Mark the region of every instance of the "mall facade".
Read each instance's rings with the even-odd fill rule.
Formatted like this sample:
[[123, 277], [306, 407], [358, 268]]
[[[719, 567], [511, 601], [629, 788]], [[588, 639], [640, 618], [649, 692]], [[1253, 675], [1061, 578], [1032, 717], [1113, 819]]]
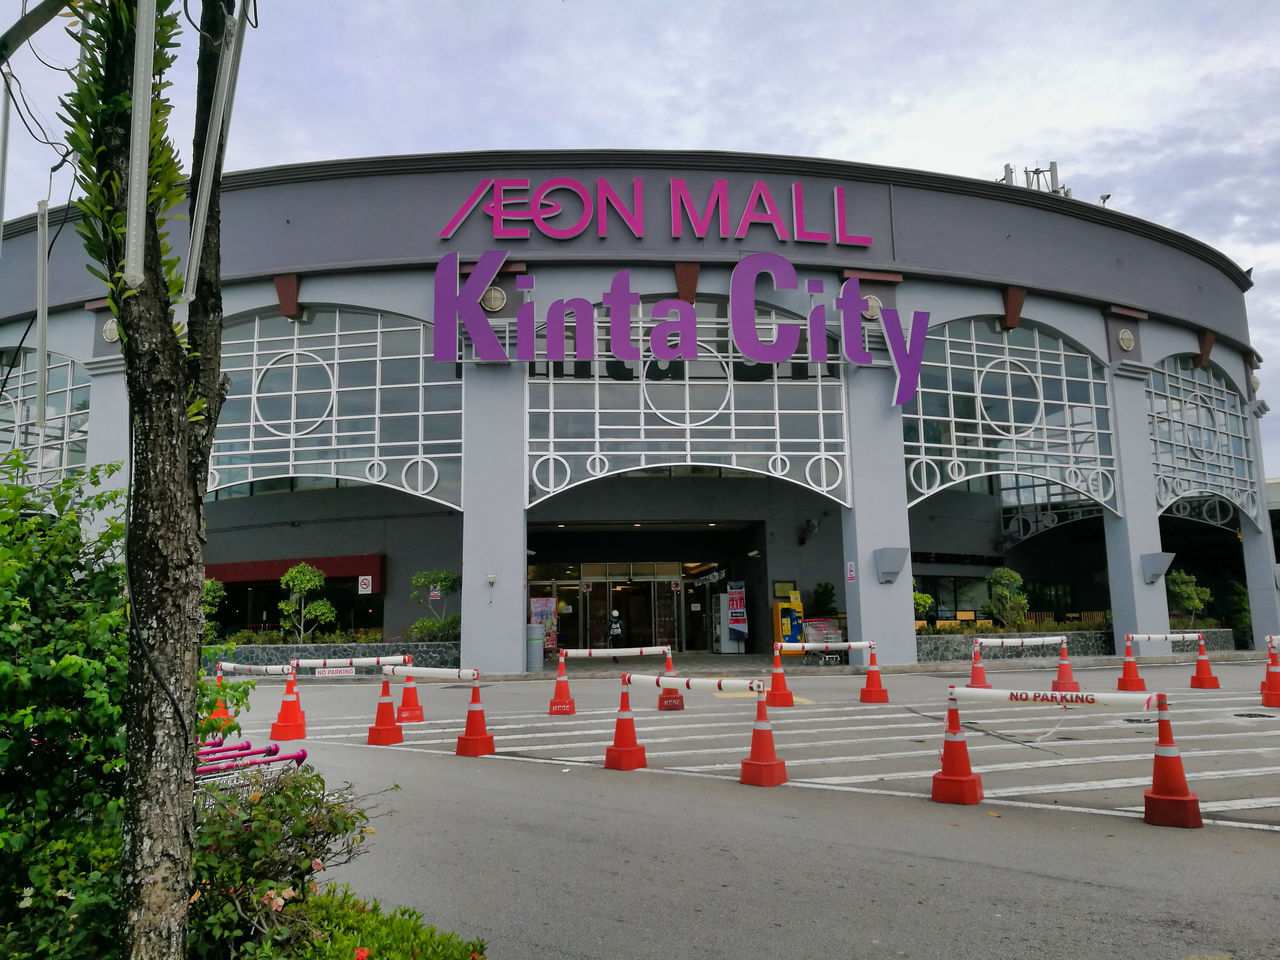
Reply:
[[[1035, 610], [1109, 610], [1115, 635], [1169, 630], [1163, 574], [1170, 566], [1230, 575], [1248, 597], [1253, 644], [1280, 630], [1275, 567], [1258, 430], [1259, 402], [1244, 299], [1251, 280], [1227, 257], [1190, 237], [1100, 206], [1017, 185], [851, 163], [767, 155], [640, 151], [516, 151], [364, 159], [272, 168], [227, 175], [223, 191], [224, 365], [230, 384], [209, 467], [207, 569], [230, 588], [229, 628], [273, 624], [279, 575], [302, 559], [325, 570], [347, 627], [378, 626], [391, 637], [428, 612], [410, 597], [410, 577], [422, 570], [461, 570], [462, 664], [488, 671], [522, 671], [530, 618], [549, 620], [562, 646], [604, 645], [611, 611], [618, 610], [629, 642], [728, 652], [769, 650], [774, 600], [830, 582], [851, 639], [876, 639], [882, 664], [916, 660], [913, 582], [933, 596], [940, 619], [981, 608], [986, 573], [1007, 564], [1026, 578]], [[72, 231], [64, 231], [51, 256], [48, 392], [44, 427], [35, 415], [34, 216], [5, 223], [0, 272], [0, 444], [28, 449], [45, 475], [126, 457], [125, 388], [118, 333]]]

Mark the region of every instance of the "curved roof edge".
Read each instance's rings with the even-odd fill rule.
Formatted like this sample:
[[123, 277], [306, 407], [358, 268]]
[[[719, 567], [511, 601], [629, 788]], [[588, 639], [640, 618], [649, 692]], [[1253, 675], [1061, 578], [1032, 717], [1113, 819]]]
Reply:
[[[224, 174], [223, 192], [302, 182], [472, 170], [507, 165], [552, 169], [570, 165], [606, 167], [667, 166], [689, 169], [734, 170], [793, 175], [805, 174], [905, 186], [1025, 205], [1118, 229], [1173, 247], [1201, 259], [1229, 277], [1243, 293], [1254, 285], [1251, 277], [1223, 252], [1184, 233], [1119, 211], [1029, 188], [949, 174], [837, 160], [782, 155], [700, 150], [577, 149], [573, 150], [502, 150], [382, 156], [308, 162], [252, 169]], [[4, 237], [35, 231], [35, 213], [3, 223]], [[76, 218], [74, 207], [50, 209], [51, 219], [58, 210], [68, 210]]]

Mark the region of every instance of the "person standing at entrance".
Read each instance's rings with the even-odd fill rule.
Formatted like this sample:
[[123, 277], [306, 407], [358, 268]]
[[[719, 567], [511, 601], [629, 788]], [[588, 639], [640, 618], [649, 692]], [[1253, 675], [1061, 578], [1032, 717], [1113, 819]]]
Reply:
[[[618, 648], [624, 645], [624, 627], [618, 610], [614, 609], [611, 613], [608, 630], [609, 640], [609, 644], [611, 648]], [[612, 661], [619, 663], [619, 658], [615, 656]]]

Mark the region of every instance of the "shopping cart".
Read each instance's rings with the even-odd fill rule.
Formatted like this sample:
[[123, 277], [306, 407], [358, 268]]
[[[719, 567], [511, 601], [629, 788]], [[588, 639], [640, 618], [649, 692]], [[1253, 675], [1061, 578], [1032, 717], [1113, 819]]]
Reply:
[[[839, 626], [825, 619], [812, 619], [802, 621], [804, 642], [823, 644], [845, 642]], [[807, 665], [819, 665], [826, 666], [839, 665], [848, 662], [848, 651], [805, 651], [803, 662]]]

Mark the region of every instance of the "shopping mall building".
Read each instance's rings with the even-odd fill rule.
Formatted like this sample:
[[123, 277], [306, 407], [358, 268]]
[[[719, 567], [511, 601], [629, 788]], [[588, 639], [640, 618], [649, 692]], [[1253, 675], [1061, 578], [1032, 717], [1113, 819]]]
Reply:
[[[609, 611], [619, 610], [630, 642], [732, 652], [742, 648], [727, 628], [745, 612], [748, 651], [768, 650], [774, 599], [831, 582], [850, 637], [877, 640], [881, 663], [916, 660], [913, 577], [945, 619], [982, 607], [987, 572], [1006, 564], [1024, 576], [1035, 608], [1062, 617], [1109, 609], [1115, 632], [1166, 632], [1169, 614], [1162, 575], [1171, 564], [1247, 592], [1254, 640], [1280, 631], [1274, 557], [1259, 441], [1255, 370], [1243, 295], [1251, 283], [1240, 267], [1196, 239], [1100, 206], [1024, 186], [835, 161], [745, 154], [638, 151], [512, 152], [368, 158], [229, 174], [223, 191], [224, 369], [231, 379], [209, 470], [207, 565], [230, 589], [228, 627], [273, 623], [281, 573], [303, 559], [326, 572], [345, 626], [380, 626], [389, 637], [426, 612], [409, 595], [416, 571], [461, 570], [462, 663], [485, 670], [523, 670], [526, 622], [551, 610], [562, 646], [605, 644]], [[117, 331], [71, 229], [62, 232], [50, 262], [49, 392], [43, 429], [35, 419], [34, 217], [6, 223], [0, 265], [0, 444], [30, 449], [46, 472], [126, 458], [125, 385]]]

